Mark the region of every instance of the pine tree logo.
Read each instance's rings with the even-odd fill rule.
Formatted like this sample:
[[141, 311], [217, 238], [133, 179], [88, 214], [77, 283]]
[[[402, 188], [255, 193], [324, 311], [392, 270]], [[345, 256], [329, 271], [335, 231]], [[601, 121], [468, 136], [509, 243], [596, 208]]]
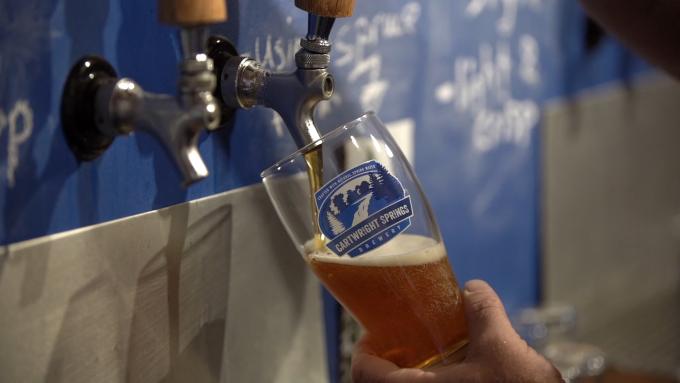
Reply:
[[327, 213], [327, 218], [333, 233], [336, 236], [346, 230], [343, 224], [329, 211]]
[[[376, 161], [368, 161], [337, 176], [316, 192], [316, 201], [319, 209], [318, 220], [319, 227], [329, 240], [327, 247], [340, 256], [346, 254], [357, 256], [383, 244], [409, 227], [412, 210], [410, 197], [397, 178], [388, 171], [386, 167]], [[389, 231], [389, 236], [380, 235]]]

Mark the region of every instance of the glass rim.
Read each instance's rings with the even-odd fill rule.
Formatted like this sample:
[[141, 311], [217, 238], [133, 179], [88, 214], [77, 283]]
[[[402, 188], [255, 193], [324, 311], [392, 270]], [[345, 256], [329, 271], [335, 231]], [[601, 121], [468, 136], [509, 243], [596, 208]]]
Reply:
[[376, 113], [373, 111], [369, 111], [350, 121], [338, 126], [314, 141], [306, 145], [273, 164], [260, 173], [260, 177], [263, 179], [271, 175], [280, 169], [278, 168], [285, 164], [285, 163], [292, 162], [294, 158], [298, 157], [307, 153], [321, 144], [326, 140], [336, 136], [354, 126], [363, 120], [370, 117], [376, 117]]

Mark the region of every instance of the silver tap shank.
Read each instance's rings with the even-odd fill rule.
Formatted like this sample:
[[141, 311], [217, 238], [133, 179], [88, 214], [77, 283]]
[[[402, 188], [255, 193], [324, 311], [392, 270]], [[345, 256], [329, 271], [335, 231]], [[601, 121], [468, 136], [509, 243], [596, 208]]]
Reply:
[[292, 73], [273, 73], [265, 69], [253, 59], [248, 57], [233, 56], [226, 63], [221, 72], [221, 92], [224, 104], [232, 108], [249, 108], [260, 105], [272, 108], [281, 116], [297, 146], [302, 147], [319, 139], [321, 135], [314, 120], [314, 110], [319, 102], [330, 99], [334, 90], [334, 79], [328, 70], [331, 46], [328, 40], [335, 18], [309, 14], [307, 36], [300, 41], [301, 48], [295, 55], [297, 70]]
[[208, 176], [208, 170], [198, 150], [198, 138], [203, 128], [214, 129], [218, 127], [220, 116], [220, 108], [212, 94], [216, 81], [212, 72], [212, 61], [205, 54], [199, 53], [202, 48], [196, 44], [200, 30], [196, 29], [183, 35], [183, 47], [186, 58], [180, 64], [179, 92], [177, 97], [146, 92], [133, 80], [126, 78], [119, 79], [111, 85], [100, 88], [97, 92], [95, 104], [98, 128], [102, 133], [112, 136], [131, 133], [133, 131], [143, 131], [157, 138], [177, 165], [182, 176], [184, 185], [189, 185]]

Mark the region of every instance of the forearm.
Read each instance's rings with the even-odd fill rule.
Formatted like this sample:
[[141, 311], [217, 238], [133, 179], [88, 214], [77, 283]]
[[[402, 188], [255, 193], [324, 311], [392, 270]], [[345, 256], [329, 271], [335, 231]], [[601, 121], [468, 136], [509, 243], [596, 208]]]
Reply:
[[680, 0], [579, 0], [591, 17], [625, 44], [652, 63], [664, 69], [680, 80]]

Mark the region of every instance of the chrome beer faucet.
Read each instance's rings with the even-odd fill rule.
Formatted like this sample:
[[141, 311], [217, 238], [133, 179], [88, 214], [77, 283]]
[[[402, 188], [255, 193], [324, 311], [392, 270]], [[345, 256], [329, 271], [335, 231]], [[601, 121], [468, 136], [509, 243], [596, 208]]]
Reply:
[[[179, 66], [180, 70], [177, 96], [145, 92], [137, 82], [128, 78], [118, 78], [112, 67], [102, 59], [92, 56], [81, 59], [73, 69], [66, 86], [62, 103], [62, 120], [70, 145], [80, 160], [90, 160], [99, 156], [118, 135], [126, 135], [135, 131], [143, 131], [157, 138], [175, 162], [182, 176], [185, 186], [208, 176], [208, 171], [197, 148], [199, 133], [205, 128], [210, 130], [219, 127], [220, 109], [212, 94], [216, 81], [212, 72], [212, 61], [204, 52], [202, 43], [207, 35], [204, 27], [184, 28], [181, 32], [183, 58]], [[89, 105], [93, 110], [85, 112], [95, 118], [90, 121], [74, 121], [79, 113], [84, 113], [84, 105]], [[89, 145], [88, 136], [97, 137], [98, 146]], [[84, 98], [91, 98], [94, 102], [86, 102]]]
[[147, 93], [132, 79], [122, 78], [98, 91], [95, 105], [102, 118], [97, 120], [99, 130], [113, 136], [120, 134], [127, 134], [135, 130], [143, 131], [152, 135], [160, 141], [176, 163], [182, 175], [184, 183], [187, 185], [206, 177], [209, 173], [199, 153], [197, 145], [200, 132], [204, 129], [212, 130], [218, 127], [220, 116], [220, 109], [212, 94], [216, 81], [212, 72], [212, 61], [204, 52], [201, 42], [205, 41], [208, 32], [202, 27], [181, 30], [183, 58], [179, 66], [180, 72], [177, 96]]
[[217, 68], [219, 76], [218, 84], [222, 100], [227, 107], [234, 109], [243, 108], [247, 109], [259, 105], [271, 108], [280, 115], [288, 128], [297, 146], [301, 147], [321, 138], [314, 120], [314, 111], [319, 101], [331, 99], [334, 89], [334, 80], [329, 70], [331, 46], [329, 37], [335, 18], [308, 13], [308, 31], [306, 37], [300, 40], [300, 48], [295, 57], [297, 69], [291, 73], [273, 73], [265, 69], [255, 60], [249, 57], [225, 54], [233, 49], [225, 39], [220, 37], [212, 37], [209, 43], [209, 54], [216, 62], [224, 63], [223, 69]]
[[225, 0], [159, 0], [159, 15], [162, 22], [180, 25], [182, 57], [179, 67], [178, 91], [176, 95], [156, 94], [144, 91], [138, 83], [128, 78], [119, 78], [111, 65], [102, 58], [95, 56], [87, 56], [79, 60], [72, 68], [63, 91], [61, 110], [62, 125], [69, 145], [79, 160], [86, 161], [93, 160], [102, 154], [117, 136], [139, 131], [147, 133], [159, 140], [179, 169], [185, 186], [204, 178], [209, 174], [197, 146], [200, 133], [204, 129], [213, 130], [219, 126], [221, 107], [212, 94], [216, 85], [212, 60], [206, 55], [204, 45], [208, 35], [206, 24], [227, 20]]

